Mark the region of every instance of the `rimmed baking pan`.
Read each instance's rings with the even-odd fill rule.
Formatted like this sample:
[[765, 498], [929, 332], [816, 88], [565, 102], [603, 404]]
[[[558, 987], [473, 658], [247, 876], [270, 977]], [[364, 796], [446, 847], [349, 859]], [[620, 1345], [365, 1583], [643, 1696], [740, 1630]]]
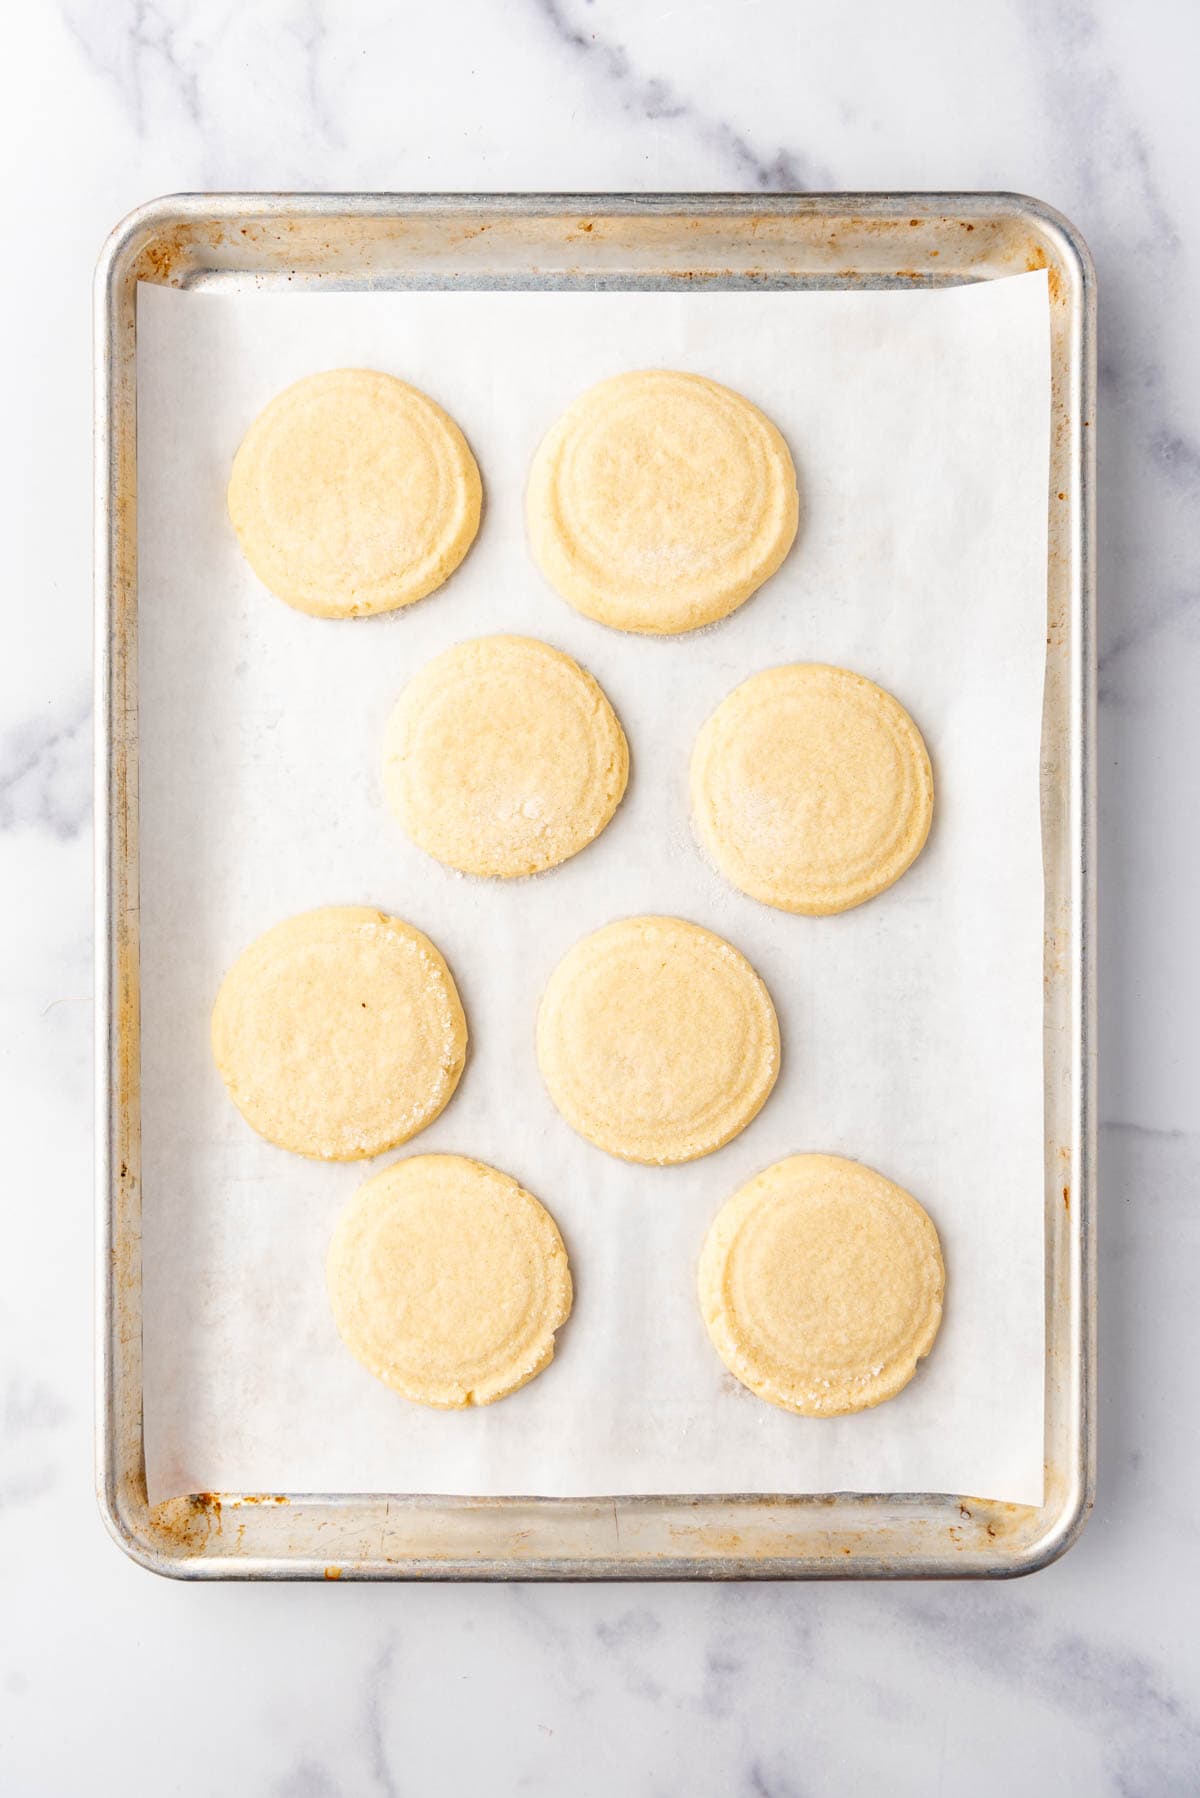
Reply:
[[[1038, 202], [1003, 194], [735, 196], [187, 195], [157, 201], [132, 214], [109, 239], [98, 270], [96, 312], [97, 1219], [98, 1477], [102, 1509], [112, 1533], [137, 1561], [182, 1577], [668, 1578], [1000, 1576], [1031, 1571], [1059, 1555], [1077, 1535], [1091, 1502], [1095, 1469], [1094, 750], [1094, 478], [1095, 286], [1088, 250], [1065, 220]], [[605, 1499], [463, 1498], [372, 1493], [196, 1493], [150, 1508], [144, 1474], [142, 1392], [138, 844], [137, 285], [315, 289], [460, 288], [917, 288], [985, 281], [1037, 268], [1049, 271], [1052, 370], [1046, 649], [1041, 788], [1045, 889], [1044, 1018], [1046, 1355], [1044, 1503], [1017, 1507], [958, 1494], [683, 1495]]]

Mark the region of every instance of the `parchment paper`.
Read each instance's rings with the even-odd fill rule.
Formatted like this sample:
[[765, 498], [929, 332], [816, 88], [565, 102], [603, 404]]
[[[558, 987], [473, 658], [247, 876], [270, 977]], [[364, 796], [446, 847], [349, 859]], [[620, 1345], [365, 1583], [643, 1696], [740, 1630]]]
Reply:
[[[945, 1490], [1033, 1504], [1042, 1498], [1043, 1306], [1042, 960], [1039, 746], [1044, 654], [1049, 371], [1047, 281], [1042, 273], [936, 293], [534, 293], [222, 294], [142, 288], [139, 309], [140, 736], [146, 1458], [151, 1502], [190, 1490], [370, 1491], [542, 1495], [839, 1490]], [[381, 1387], [339, 1344], [324, 1295], [323, 1256], [336, 1215], [371, 1166], [313, 1164], [259, 1141], [228, 1100], [209, 1056], [209, 1010], [222, 974], [252, 937], [292, 913], [326, 903], [369, 903], [415, 922], [439, 943], [459, 983], [472, 1035], [466, 1075], [445, 1114], [402, 1151], [460, 1151], [508, 1170], [549, 1206], [568, 1244], [578, 1299], [552, 1368], [515, 1396], [480, 1411], [436, 1414]], [[655, 364], [704, 371], [762, 404], [790, 441], [802, 488], [802, 531], [782, 571], [729, 620], [698, 635], [659, 641], [618, 634], [578, 616], [546, 586], [524, 545], [523, 487], [534, 446], [570, 398], [601, 376]], [[905, 1393], [877, 1410], [841, 1420], [802, 1420], [755, 1399], [728, 1376], [709, 1344], [695, 1298], [695, 1262], [711, 1217], [749, 1175], [799, 1149], [845, 1153], [873, 1165], [919, 1196], [939, 1226], [949, 1275], [941, 1338]], [[260, 587], [241, 557], [224, 506], [231, 457], [251, 419], [290, 380], [338, 365], [379, 366], [426, 388], [459, 420], [479, 460], [487, 498], [479, 540], [444, 590], [393, 617], [337, 623], [301, 616]], [[886, 896], [832, 920], [787, 916], [737, 894], [703, 861], [689, 830], [686, 771], [695, 733], [723, 695], [754, 670], [798, 658], [848, 665], [893, 690], [922, 727], [935, 766], [936, 820], [925, 854]], [[553, 1109], [535, 1068], [533, 1018], [546, 977], [573, 941], [615, 915], [677, 913], [726, 934], [763, 974], [782, 1020], [783, 1073], [760, 1117], [726, 1149], [686, 1167], [626, 1166], [579, 1139]], [[444, 646], [489, 631], [526, 631], [568, 650], [599, 678], [625, 724], [634, 763], [628, 796], [601, 840], [563, 867], [526, 882], [481, 882], [451, 874], [411, 845], [383, 807], [378, 772], [384, 719], [408, 676]]]

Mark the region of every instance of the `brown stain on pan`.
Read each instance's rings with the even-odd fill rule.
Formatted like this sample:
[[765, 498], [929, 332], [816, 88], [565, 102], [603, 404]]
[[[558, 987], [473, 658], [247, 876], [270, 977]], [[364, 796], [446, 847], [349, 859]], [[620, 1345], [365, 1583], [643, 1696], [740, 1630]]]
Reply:
[[222, 1501], [220, 1495], [210, 1492], [199, 1492], [164, 1501], [150, 1510], [150, 1524], [155, 1543], [166, 1550], [191, 1554], [203, 1553], [210, 1537], [222, 1533]]
[[[167, 1552], [194, 1556], [205, 1552], [211, 1538], [223, 1536], [228, 1512], [235, 1518], [238, 1510], [245, 1506], [256, 1505], [287, 1506], [293, 1502], [287, 1495], [266, 1493], [233, 1495], [209, 1491], [201, 1491], [161, 1502], [150, 1510], [149, 1519], [154, 1542]], [[235, 1522], [233, 1550], [240, 1549], [246, 1525], [242, 1522]]]
[[1035, 245], [1026, 253], [1025, 264], [1027, 272], [1035, 272], [1044, 269], [1047, 273], [1049, 295], [1053, 304], [1060, 304], [1064, 298], [1063, 282], [1061, 272], [1048, 258], [1044, 246]]
[[178, 285], [177, 267], [187, 257], [190, 247], [190, 232], [180, 228], [151, 239], [142, 250], [136, 264], [135, 274], [137, 279], [168, 285]]
[[[196, 267], [196, 247], [198, 243], [215, 250], [225, 243], [225, 230], [219, 222], [183, 221], [172, 228], [156, 232], [139, 252], [133, 271], [135, 279], [162, 285], [183, 286], [185, 276]], [[242, 226], [238, 228], [243, 237], [253, 237], [252, 227]]]

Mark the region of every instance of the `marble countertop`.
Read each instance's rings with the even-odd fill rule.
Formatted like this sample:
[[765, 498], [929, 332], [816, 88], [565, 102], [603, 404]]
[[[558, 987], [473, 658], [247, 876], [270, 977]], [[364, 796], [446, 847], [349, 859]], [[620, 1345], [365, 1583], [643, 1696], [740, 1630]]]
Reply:
[[[1200, 1558], [1189, 1493], [1199, 1474], [1195, 1329], [1200, 1299], [1196, 1053], [1200, 615], [1200, 364], [1190, 281], [1200, 277], [1194, 83], [1200, 12], [1185, 0], [975, 0], [873, 0], [846, 10], [780, 0], [462, 0], [416, 9], [384, 0], [47, 0], [5, 20], [8, 401], [0, 503], [14, 556], [0, 669], [0, 1093], [8, 1169], [0, 1350], [0, 1785], [12, 1794], [232, 1793], [278, 1798], [506, 1793], [806, 1798], [859, 1791], [1135, 1795], [1194, 1792], [1200, 1763], [1200, 1649], [1192, 1618]], [[93, 1505], [91, 1470], [90, 273], [103, 235], [136, 202], [171, 189], [1015, 188], [1065, 210], [1092, 244], [1101, 287], [1102, 1460], [1098, 1506], [1081, 1542], [1062, 1562], [1028, 1580], [1004, 1585], [464, 1588], [176, 1585], [144, 1574], [111, 1546]]]

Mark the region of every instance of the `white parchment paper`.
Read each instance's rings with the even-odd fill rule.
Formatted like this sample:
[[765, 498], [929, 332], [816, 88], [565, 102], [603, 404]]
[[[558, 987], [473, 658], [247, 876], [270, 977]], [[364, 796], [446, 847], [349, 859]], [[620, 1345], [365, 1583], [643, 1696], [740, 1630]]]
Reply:
[[[139, 308], [140, 735], [146, 1461], [151, 1502], [192, 1490], [371, 1491], [542, 1495], [839, 1490], [960, 1492], [1030, 1504], [1042, 1499], [1043, 1307], [1042, 952], [1039, 749], [1044, 653], [1049, 376], [1047, 279], [1042, 273], [936, 293], [578, 293], [211, 294], [142, 287]], [[550, 1207], [569, 1247], [578, 1299], [552, 1368], [512, 1398], [478, 1411], [442, 1414], [409, 1404], [374, 1381], [338, 1342], [323, 1290], [323, 1255], [337, 1212], [371, 1167], [315, 1165], [259, 1141], [229, 1102], [209, 1056], [209, 1012], [221, 975], [251, 938], [291, 913], [326, 903], [369, 903], [415, 922], [441, 946], [458, 982], [472, 1031], [467, 1071], [446, 1113], [406, 1149], [459, 1151], [507, 1169]], [[701, 634], [659, 641], [618, 634], [578, 616], [545, 585], [524, 545], [523, 483], [539, 437], [582, 387], [620, 370], [655, 365], [698, 370], [747, 393], [784, 431], [800, 473], [802, 529], [783, 570], [729, 620]], [[802, 1420], [757, 1400], [730, 1379], [709, 1344], [695, 1298], [695, 1264], [707, 1226], [728, 1193], [769, 1162], [804, 1149], [862, 1158], [919, 1196], [939, 1226], [949, 1273], [945, 1320], [933, 1352], [900, 1398], [842, 1420]], [[238, 551], [223, 497], [234, 450], [257, 411], [290, 380], [341, 364], [388, 369], [428, 390], [460, 421], [480, 464], [487, 498], [480, 538], [445, 589], [393, 617], [336, 623], [299, 615], [259, 586]], [[919, 722], [935, 765], [936, 817], [927, 850], [894, 890], [837, 919], [790, 917], [737, 894], [702, 860], [689, 829], [686, 773], [696, 731], [723, 696], [751, 672], [789, 659], [843, 663], [893, 690]], [[663, 1170], [625, 1165], [579, 1139], [553, 1109], [535, 1068], [533, 1019], [546, 977], [576, 938], [620, 914], [675, 913], [715, 928], [750, 956], [780, 1012], [784, 1067], [767, 1107], [734, 1143], [693, 1165]], [[566, 865], [527, 882], [481, 882], [453, 875], [415, 849], [384, 809], [378, 780], [382, 727], [398, 692], [423, 661], [458, 640], [493, 631], [527, 632], [568, 650], [598, 677], [624, 722], [633, 758], [628, 796], [601, 840]]]

